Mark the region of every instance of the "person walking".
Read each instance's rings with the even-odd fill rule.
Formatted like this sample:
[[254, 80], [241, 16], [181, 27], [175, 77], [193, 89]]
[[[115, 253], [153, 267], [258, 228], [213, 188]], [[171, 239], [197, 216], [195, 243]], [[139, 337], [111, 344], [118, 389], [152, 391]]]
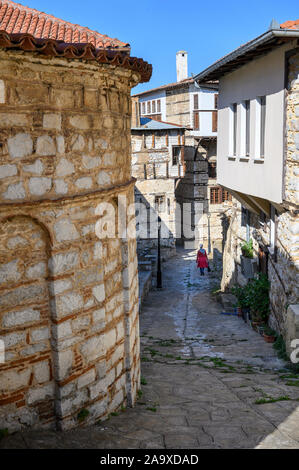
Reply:
[[208, 268], [209, 267], [207, 254], [205, 249], [203, 248], [203, 244], [201, 244], [199, 249], [197, 253], [197, 267], [200, 268], [200, 272], [201, 276], [204, 276], [204, 268]]

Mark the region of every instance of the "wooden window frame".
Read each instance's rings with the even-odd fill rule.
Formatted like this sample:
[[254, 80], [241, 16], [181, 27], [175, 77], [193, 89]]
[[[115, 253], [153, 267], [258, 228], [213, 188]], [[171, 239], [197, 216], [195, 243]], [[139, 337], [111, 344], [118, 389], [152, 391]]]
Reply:
[[218, 111], [212, 111], [212, 132], [217, 132], [218, 130]]
[[232, 197], [230, 193], [226, 190], [219, 186], [213, 186], [211, 187], [210, 188], [210, 204], [221, 204], [227, 201], [231, 201], [232, 199]]
[[218, 110], [218, 96], [219, 96], [217, 92], [214, 96], [214, 109], [217, 110]]
[[250, 154], [250, 100], [245, 100], [245, 111], [246, 115], [245, 120], [245, 154], [248, 158]]
[[198, 110], [199, 108], [199, 96], [198, 94], [194, 94], [193, 97], [193, 108], [194, 110]]
[[[182, 146], [180, 145], [176, 145], [172, 146], [172, 166], [177, 166], [181, 163], [182, 155]], [[177, 150], [178, 148], [179, 150], [179, 155], [175, 155], [175, 153]]]
[[198, 111], [194, 111], [193, 114], [193, 129], [196, 130], [200, 130], [200, 116]]
[[161, 213], [165, 211], [165, 198], [166, 198], [165, 194], [156, 194], [154, 198], [154, 204], [155, 210], [157, 213]]
[[161, 113], [161, 101], [159, 98], [157, 101], [157, 113]]
[[236, 156], [237, 154], [237, 107], [237, 103], [233, 103], [232, 106], [232, 117], [233, 121], [232, 132], [233, 132], [232, 139], [232, 144], [233, 156]]

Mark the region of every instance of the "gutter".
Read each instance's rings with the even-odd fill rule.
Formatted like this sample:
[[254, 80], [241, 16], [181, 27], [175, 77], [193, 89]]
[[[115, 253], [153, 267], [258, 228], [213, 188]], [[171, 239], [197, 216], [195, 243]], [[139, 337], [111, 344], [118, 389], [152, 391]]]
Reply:
[[273, 29], [260, 36], [235, 50], [213, 64], [207, 68], [203, 71], [193, 77], [195, 81], [199, 81], [205, 79], [209, 74], [214, 72], [221, 67], [249, 52], [266, 43], [273, 39], [278, 38], [299, 38], [299, 30], [291, 30]]

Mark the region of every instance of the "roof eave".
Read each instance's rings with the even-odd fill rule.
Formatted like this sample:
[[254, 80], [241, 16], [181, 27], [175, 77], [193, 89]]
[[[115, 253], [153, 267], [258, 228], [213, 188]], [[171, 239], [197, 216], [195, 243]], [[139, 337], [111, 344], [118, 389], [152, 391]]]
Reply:
[[[194, 76], [195, 82], [218, 79], [225, 74], [230, 72], [251, 60], [258, 55], [271, 49], [277, 45], [277, 40], [282, 39], [294, 39], [299, 38], [299, 30], [292, 30], [274, 29], [267, 32], [249, 42], [235, 50], [216, 62], [200, 73]], [[272, 42], [274, 46], [271, 46]], [[267, 43], [269, 47], [266, 47]]]

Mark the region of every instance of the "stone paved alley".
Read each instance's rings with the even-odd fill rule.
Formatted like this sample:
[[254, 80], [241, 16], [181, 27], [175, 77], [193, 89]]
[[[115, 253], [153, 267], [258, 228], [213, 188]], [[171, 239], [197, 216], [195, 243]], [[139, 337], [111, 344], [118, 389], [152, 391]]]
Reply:
[[134, 409], [121, 410], [118, 415], [91, 427], [84, 427], [63, 433], [48, 431], [31, 431], [27, 433], [17, 433], [2, 440], [0, 448], [92, 448], [102, 449], [193, 448], [299, 448], [299, 384], [284, 370], [285, 364], [278, 359], [271, 345], [267, 343], [238, 317], [221, 315], [222, 308], [213, 292], [220, 281], [212, 274], [201, 279], [196, 268], [194, 252], [178, 251], [177, 255], [163, 266], [164, 291], [152, 291], [145, 302], [140, 315], [142, 352], [142, 392]]

